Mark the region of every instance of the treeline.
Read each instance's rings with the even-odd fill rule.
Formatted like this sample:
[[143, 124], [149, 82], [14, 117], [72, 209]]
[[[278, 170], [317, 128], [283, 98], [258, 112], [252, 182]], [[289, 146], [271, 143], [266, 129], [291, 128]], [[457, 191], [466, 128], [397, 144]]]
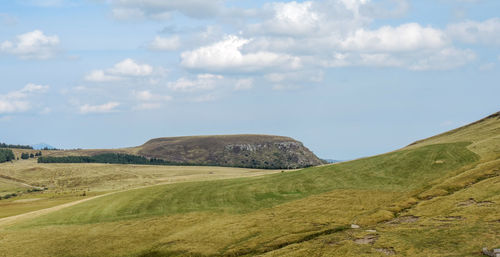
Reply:
[[0, 163], [11, 161], [15, 159], [15, 156], [11, 149], [0, 149]]
[[33, 147], [28, 145], [17, 145], [2, 143], [0, 143], [0, 148], [7, 148], [24, 149], [33, 149]]
[[180, 165], [177, 163], [173, 163], [165, 161], [161, 159], [152, 158], [150, 159], [145, 157], [134, 155], [124, 154], [108, 153], [91, 156], [74, 156], [54, 157], [50, 156], [42, 157], [38, 158], [38, 163], [98, 163], [121, 164], [131, 164], [154, 165]]
[[22, 153], [21, 155], [21, 159], [26, 159], [24, 160], [31, 158], [39, 157], [42, 156], [42, 152], [40, 151], [34, 154], [32, 153]]

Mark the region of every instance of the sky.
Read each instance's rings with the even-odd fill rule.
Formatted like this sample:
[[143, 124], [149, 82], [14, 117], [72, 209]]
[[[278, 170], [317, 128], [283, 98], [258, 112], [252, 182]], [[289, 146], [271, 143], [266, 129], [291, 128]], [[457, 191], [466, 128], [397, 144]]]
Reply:
[[23, 144], [47, 143], [59, 148], [114, 148], [140, 145], [151, 138], [192, 135], [231, 134], [269, 134], [289, 136], [299, 140], [321, 158], [347, 160], [382, 153], [406, 146], [414, 141], [470, 123], [500, 110], [500, 0], [338, 0], [288, 1], [212, 0], [2, 0], [0, 10], [0, 142]]

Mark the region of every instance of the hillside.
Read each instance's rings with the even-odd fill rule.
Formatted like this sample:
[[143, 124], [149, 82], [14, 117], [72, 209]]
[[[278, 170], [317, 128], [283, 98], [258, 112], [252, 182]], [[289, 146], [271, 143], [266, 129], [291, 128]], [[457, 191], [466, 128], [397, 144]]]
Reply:
[[74, 256], [356, 256], [481, 256], [482, 247], [500, 247], [500, 115], [493, 115], [476, 123], [421, 141], [399, 150], [384, 154], [352, 161], [257, 177], [161, 185], [115, 193], [74, 206], [4, 229], [0, 243], [0, 252], [22, 256], [62, 256], [69, 251]]
[[142, 156], [149, 158], [157, 158], [174, 164], [224, 166], [233, 167], [275, 169], [293, 169], [319, 165], [324, 163], [300, 142], [288, 137], [264, 135], [216, 135], [214, 136], [194, 136], [180, 137], [158, 138], [150, 140], [141, 146], [129, 148], [117, 149], [93, 150], [83, 150], [63, 151], [57, 152], [52, 156], [79, 155], [94, 155], [106, 153], [111, 153], [130, 154]]

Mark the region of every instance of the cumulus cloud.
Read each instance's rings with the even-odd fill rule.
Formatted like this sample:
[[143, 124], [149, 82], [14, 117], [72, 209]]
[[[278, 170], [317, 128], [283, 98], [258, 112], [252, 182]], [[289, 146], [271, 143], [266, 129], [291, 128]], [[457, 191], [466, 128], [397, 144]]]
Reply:
[[308, 36], [320, 36], [326, 34], [335, 34], [339, 36], [369, 23], [371, 19], [360, 14], [360, 8], [367, 4], [369, 1], [359, 0], [330, 0], [326, 1], [315, 1], [276, 3], [272, 3], [264, 5], [261, 11], [271, 13], [270, 17], [260, 22], [255, 23], [248, 26], [247, 32], [254, 35], [281, 36], [289, 36], [293, 37]]
[[100, 113], [107, 113], [115, 111], [116, 107], [117, 107], [121, 104], [117, 102], [110, 102], [100, 105], [92, 105], [86, 104], [79, 107], [79, 110], [81, 114]]
[[423, 27], [416, 23], [410, 23], [408, 24], [404, 24], [397, 27], [385, 26], [375, 30], [359, 29], [340, 43], [342, 49], [346, 50], [369, 51], [381, 51], [385, 52], [402, 51], [412, 51], [420, 49], [425, 49], [442, 48], [448, 44], [445, 34], [441, 31], [430, 27]]
[[181, 65], [187, 68], [211, 71], [220, 71], [249, 72], [253, 72], [268, 68], [282, 68], [295, 69], [301, 67], [300, 58], [285, 54], [281, 54], [264, 51], [245, 53], [241, 51], [242, 47], [251, 41], [234, 35], [231, 35], [226, 37], [221, 41], [214, 44], [196, 49], [192, 51], [186, 51], [181, 54]]
[[162, 37], [158, 36], [150, 43], [149, 48], [150, 50], [159, 51], [170, 51], [177, 50], [180, 46], [180, 40], [179, 36], [166, 37]]
[[0, 95], [0, 114], [5, 114], [12, 113], [23, 112], [27, 111], [31, 109], [31, 103], [28, 99], [32, 96], [36, 96], [38, 94], [46, 92], [50, 87], [45, 85], [39, 85], [31, 83], [26, 85], [26, 86], [19, 90], [13, 91], [3, 95]]
[[[471, 50], [458, 48], [453, 45], [453, 39], [449, 31], [416, 23], [373, 27], [373, 17], [394, 17], [406, 12], [408, 8], [408, 0], [385, 0], [376, 2], [367, 0], [327, 0], [325, 1], [283, 2], [266, 4], [259, 10], [264, 14], [244, 23], [242, 31], [237, 35], [227, 35], [215, 42], [181, 53], [181, 65], [186, 68], [202, 72], [229, 73], [262, 73], [266, 76], [272, 74], [296, 72], [302, 70], [320, 70], [325, 67], [367, 66], [372, 67], [398, 67], [413, 70], [450, 69], [464, 65], [475, 59], [475, 55]], [[482, 31], [492, 31], [483, 28]], [[495, 35], [500, 33], [490, 33]]]
[[85, 80], [95, 82], [107, 82], [123, 80], [128, 78], [135, 77], [145, 77], [149, 76], [153, 74], [153, 67], [147, 64], [140, 64], [136, 63], [133, 59], [128, 58], [118, 63], [111, 68], [104, 70], [94, 70], [85, 76]]
[[208, 74], [199, 74], [195, 79], [191, 79], [183, 77], [179, 78], [177, 81], [168, 83], [168, 88], [174, 91], [189, 92], [208, 90], [214, 89], [219, 81], [225, 77], [220, 75]]
[[320, 21], [320, 14], [315, 12], [313, 9], [313, 2], [309, 1], [300, 3], [295, 2], [283, 3], [284, 2], [267, 4], [264, 8], [271, 9], [274, 14], [272, 18], [262, 23], [251, 25], [250, 30], [254, 33], [264, 33], [268, 34], [271, 33], [281, 35], [286, 35], [309, 34], [319, 29]]
[[19, 35], [17, 37], [14, 41], [5, 41], [0, 44], [0, 52], [1, 52], [18, 56], [23, 59], [47, 59], [55, 56], [59, 49], [59, 45], [60, 41], [58, 35], [47, 36], [42, 32], [44, 31], [36, 30], [34, 31]]
[[447, 29], [448, 34], [455, 39], [469, 44], [474, 44], [493, 45], [500, 46], [500, 18], [492, 18], [482, 22], [469, 20], [462, 22], [449, 25]]

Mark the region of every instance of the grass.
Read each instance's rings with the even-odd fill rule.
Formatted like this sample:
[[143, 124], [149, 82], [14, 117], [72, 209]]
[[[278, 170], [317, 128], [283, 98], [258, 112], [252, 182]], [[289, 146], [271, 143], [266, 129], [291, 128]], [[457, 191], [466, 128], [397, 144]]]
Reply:
[[418, 149], [396, 152], [347, 163], [306, 169], [299, 171], [281, 173], [259, 178], [185, 183], [152, 187], [119, 193], [73, 207], [49, 216], [43, 220], [37, 222], [41, 224], [64, 224], [73, 223], [82, 224], [152, 216], [157, 215], [169, 215], [182, 213], [206, 211], [237, 213], [245, 213], [326, 192], [336, 189], [365, 189], [402, 192], [418, 188], [454, 169], [478, 160], [475, 154], [466, 149], [467, 143], [456, 143], [426, 146]]
[[[225, 179], [229, 178], [257, 176], [279, 172], [275, 170], [262, 170], [214, 167], [194, 167], [131, 165], [85, 164], [39, 164], [34, 160], [24, 160], [0, 164], [0, 196], [12, 193], [16, 193], [21, 196], [11, 198], [7, 200], [0, 200], [0, 218], [20, 214], [27, 212], [50, 207], [81, 198], [84, 191], [87, 196], [97, 194], [159, 184], [174, 183], [189, 181], [199, 181]], [[21, 183], [48, 188], [46, 192], [28, 193], [30, 187]], [[39, 200], [31, 202], [16, 201], [35, 198]]]
[[[348, 162], [256, 177], [209, 181], [187, 182], [129, 190], [100, 198], [9, 227], [0, 229], [0, 251], [8, 256], [247, 256], [253, 255], [270, 256], [386, 256], [387, 252], [405, 256], [480, 256], [481, 247], [493, 248], [499, 246], [500, 216], [500, 141], [500, 119], [491, 118], [461, 129], [432, 138], [391, 153]], [[373, 243], [358, 244], [356, 239], [374, 237]], [[345, 229], [351, 224], [360, 224], [362, 229]]]
[[236, 168], [216, 167], [174, 166], [123, 165], [115, 164], [39, 164], [34, 160], [23, 160], [10, 163], [6, 163], [0, 164], [0, 176], [7, 176], [31, 185], [41, 186], [45, 186], [52, 190], [59, 191], [85, 190], [96, 191], [107, 191], [127, 189], [143, 186], [153, 185], [163, 183], [171, 183], [187, 181], [197, 181], [243, 177], [248, 177], [274, 173], [279, 172], [279, 170], [263, 170]]
[[[39, 192], [37, 193], [25, 194], [18, 197], [13, 197], [9, 199], [0, 201], [0, 218], [12, 216], [29, 212], [47, 208], [78, 200], [85, 199], [81, 192], [74, 192], [72, 193], [68, 192], [64, 194], [59, 194], [43, 192]], [[97, 193], [90, 193], [85, 196], [88, 197], [95, 195]]]

